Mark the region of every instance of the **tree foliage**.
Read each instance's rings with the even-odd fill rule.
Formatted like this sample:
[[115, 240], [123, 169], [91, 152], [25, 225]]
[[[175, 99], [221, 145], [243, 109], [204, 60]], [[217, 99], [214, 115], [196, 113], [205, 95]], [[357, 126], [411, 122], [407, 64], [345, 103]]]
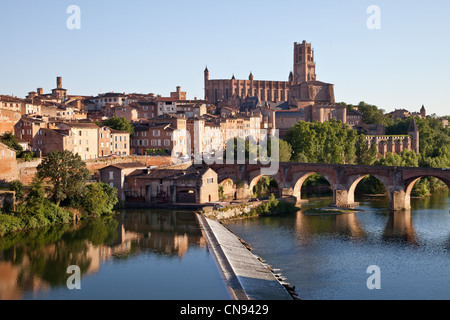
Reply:
[[7, 132], [5, 133], [4, 133], [1, 139], [1, 142], [6, 145], [10, 148], [16, 151], [16, 154], [19, 155], [23, 152], [23, 148], [22, 147], [18, 142], [16, 138], [12, 132]]
[[51, 183], [52, 199], [58, 204], [64, 200], [69, 201], [81, 197], [84, 193], [86, 181], [90, 176], [89, 171], [79, 155], [66, 150], [67, 151], [55, 151], [44, 157], [41, 163], [37, 168], [37, 173], [38, 177]]
[[292, 146], [293, 154], [293, 160], [299, 162], [322, 163], [332, 163], [337, 164], [354, 163], [356, 158], [355, 147], [357, 133], [348, 126], [335, 120], [322, 123], [319, 122], [309, 123], [302, 121], [297, 123], [287, 132], [285, 140]]
[[114, 208], [118, 201], [117, 194], [117, 189], [113, 188], [108, 185], [104, 183], [94, 183], [86, 186], [86, 193], [82, 201], [82, 206], [86, 213], [94, 217], [98, 217], [112, 214]]
[[119, 131], [126, 132], [130, 133], [130, 135], [134, 133], [134, 129], [132, 124], [124, 117], [112, 117], [102, 122], [103, 125]]

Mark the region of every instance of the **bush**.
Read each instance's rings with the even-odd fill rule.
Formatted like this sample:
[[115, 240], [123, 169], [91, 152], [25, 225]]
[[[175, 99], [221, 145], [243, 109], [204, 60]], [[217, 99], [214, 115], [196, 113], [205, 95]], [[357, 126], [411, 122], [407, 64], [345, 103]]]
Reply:
[[87, 191], [82, 201], [82, 207], [86, 214], [94, 217], [98, 217], [106, 215], [111, 215], [115, 206], [118, 202], [117, 193], [117, 189], [113, 188], [108, 185], [104, 183], [95, 183], [89, 185], [86, 187]]
[[25, 229], [25, 224], [23, 220], [21, 218], [10, 215], [0, 214], [0, 236], [2, 236], [8, 233], [19, 230]]

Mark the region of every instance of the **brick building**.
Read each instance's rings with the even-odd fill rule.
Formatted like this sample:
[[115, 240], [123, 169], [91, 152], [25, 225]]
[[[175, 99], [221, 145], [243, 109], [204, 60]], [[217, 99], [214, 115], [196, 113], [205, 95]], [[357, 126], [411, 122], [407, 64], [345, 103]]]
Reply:
[[304, 41], [301, 43], [294, 43], [294, 57], [293, 72], [291, 71], [287, 81], [254, 80], [253, 72], [249, 74], [248, 80], [238, 80], [233, 76], [229, 79], [218, 79], [211, 80], [208, 68], [204, 69], [205, 95], [205, 100], [209, 102], [216, 103], [238, 98], [242, 101], [248, 97], [258, 97], [260, 101], [264, 101], [279, 102], [288, 101], [292, 104], [302, 106], [313, 104], [317, 101], [334, 103], [334, 85], [318, 81], [315, 71], [314, 51], [310, 43]]
[[14, 134], [18, 139], [26, 141], [32, 146], [34, 138], [38, 132], [42, 128], [48, 128], [48, 125], [44, 118], [40, 117], [33, 117], [29, 116], [27, 117], [23, 117], [15, 124], [14, 129]]
[[103, 157], [108, 156], [112, 154], [111, 135], [111, 131], [110, 127], [102, 126], [98, 128], [98, 155], [99, 157]]
[[135, 133], [131, 136], [131, 154], [140, 155], [146, 155], [148, 150], [165, 150], [170, 154], [175, 148], [175, 153], [182, 156], [188, 153], [186, 150], [187, 146], [186, 142], [187, 130], [187, 119], [173, 114], [164, 114], [148, 121], [140, 121], [133, 124]]
[[14, 128], [15, 124], [19, 121], [21, 117], [21, 113], [18, 111], [11, 110], [0, 108], [0, 135], [1, 135], [7, 132], [14, 132]]
[[18, 179], [19, 174], [16, 157], [16, 152], [4, 144], [0, 142], [0, 183], [7, 183], [12, 181]]
[[75, 152], [75, 140], [74, 135], [71, 131], [65, 130], [53, 129], [41, 128], [38, 132], [33, 139], [32, 144], [32, 150], [36, 151], [42, 156], [50, 153], [54, 151], [68, 151]]

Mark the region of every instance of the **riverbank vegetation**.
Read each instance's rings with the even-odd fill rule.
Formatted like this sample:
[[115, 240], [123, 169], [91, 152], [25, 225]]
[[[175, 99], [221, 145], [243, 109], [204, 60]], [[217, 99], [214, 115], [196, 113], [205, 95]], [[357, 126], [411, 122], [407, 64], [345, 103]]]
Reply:
[[79, 156], [67, 151], [62, 152], [53, 152], [43, 159], [42, 163], [38, 166], [37, 173], [30, 187], [26, 190], [19, 181], [15, 181], [10, 184], [10, 189], [16, 193], [16, 208], [4, 208], [0, 215], [0, 236], [14, 231], [35, 229], [55, 225], [66, 224], [77, 219], [85, 219], [112, 216], [118, 203], [117, 190], [104, 183], [86, 183], [90, 176], [85, 164]]
[[[398, 154], [389, 153], [384, 157], [377, 153], [375, 145], [369, 146], [363, 133], [353, 130], [347, 125], [335, 120], [322, 123], [317, 122], [309, 123], [301, 121], [294, 125], [286, 134], [285, 142], [290, 146], [292, 153], [291, 161], [306, 163], [323, 163], [415, 167], [446, 168], [450, 167], [450, 128], [444, 127], [438, 116], [432, 115], [423, 119], [419, 117], [415, 118], [420, 134], [420, 153], [416, 155], [414, 151], [405, 150]], [[356, 106], [340, 103], [349, 110], [356, 108], [362, 113], [363, 121], [368, 124], [379, 124], [385, 126], [387, 135], [406, 135], [410, 126], [412, 118], [395, 120], [376, 106], [362, 102]], [[436, 190], [446, 186], [440, 180], [433, 177], [425, 177], [416, 183], [412, 192], [413, 197], [426, 197]], [[362, 180], [356, 189], [356, 193], [373, 194], [382, 194], [386, 192], [380, 181], [373, 177], [367, 177]], [[312, 184], [317, 187], [319, 179], [314, 176], [306, 181], [305, 185]], [[328, 183], [322, 179], [323, 186]], [[289, 150], [289, 147], [283, 148]]]
[[295, 204], [284, 201], [280, 201], [275, 198], [274, 194], [271, 194], [269, 197], [268, 201], [267, 201], [246, 213], [241, 216], [244, 217], [252, 217], [263, 216], [276, 215], [290, 213], [295, 212], [299, 210], [295, 205]]

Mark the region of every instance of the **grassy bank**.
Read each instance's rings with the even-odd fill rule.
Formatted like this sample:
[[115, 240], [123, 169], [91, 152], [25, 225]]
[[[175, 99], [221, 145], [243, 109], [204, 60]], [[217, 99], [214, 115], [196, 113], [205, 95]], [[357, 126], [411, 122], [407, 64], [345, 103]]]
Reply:
[[3, 236], [9, 233], [42, 228], [49, 226], [62, 224], [66, 224], [73, 221], [73, 214], [69, 211], [54, 204], [47, 200], [43, 202], [42, 209], [44, 209], [35, 213], [37, 214], [31, 214], [25, 210], [21, 212], [17, 211], [16, 212], [0, 214], [0, 236]]
[[295, 212], [299, 210], [294, 204], [288, 202], [282, 201], [277, 200], [272, 193], [268, 201], [254, 208], [247, 213], [244, 213], [241, 217], [243, 218], [263, 216], [268, 216], [282, 214]]

